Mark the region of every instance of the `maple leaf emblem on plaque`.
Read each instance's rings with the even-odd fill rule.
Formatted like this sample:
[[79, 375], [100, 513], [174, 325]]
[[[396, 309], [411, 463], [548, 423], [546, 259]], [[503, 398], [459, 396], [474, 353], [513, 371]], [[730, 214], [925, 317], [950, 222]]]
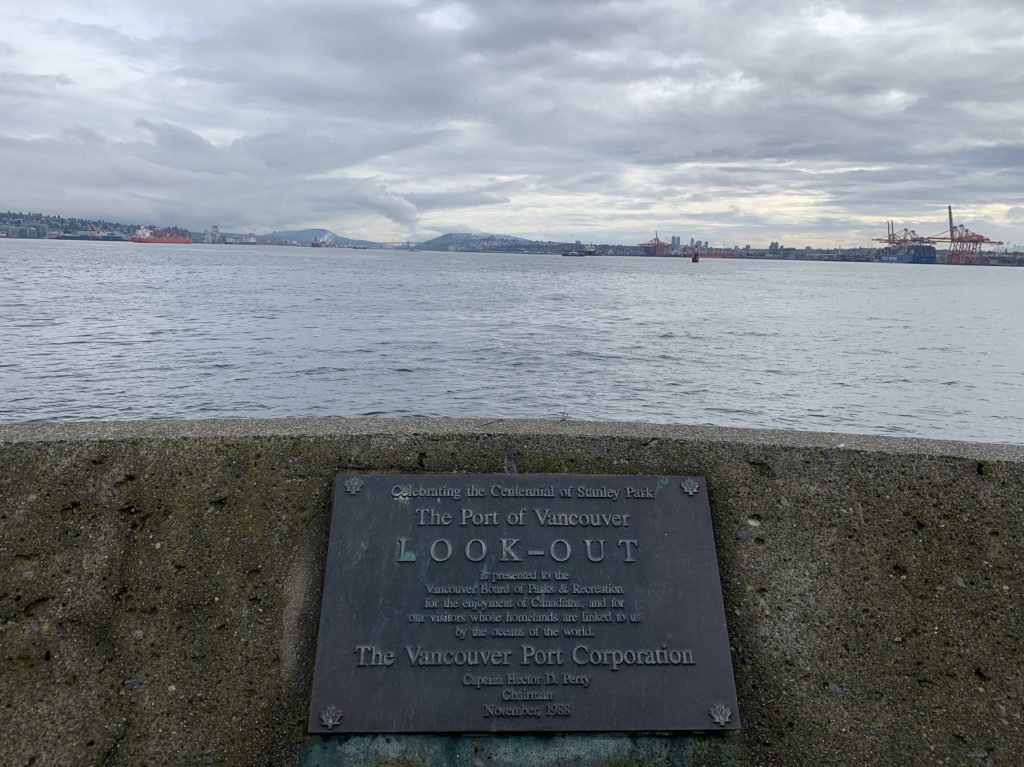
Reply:
[[345, 482], [344, 485], [345, 490], [351, 495], [355, 495], [361, 491], [365, 485], [364, 481], [357, 477], [353, 477]]
[[719, 703], [710, 707], [708, 711], [709, 716], [722, 728], [731, 721], [732, 711], [730, 707], [723, 704]]
[[319, 713], [319, 717], [324, 727], [330, 730], [341, 722], [344, 713], [334, 705], [330, 705]]
[[699, 491], [700, 487], [699, 483], [692, 478], [688, 478], [679, 484], [681, 488], [687, 495], [692, 496]]

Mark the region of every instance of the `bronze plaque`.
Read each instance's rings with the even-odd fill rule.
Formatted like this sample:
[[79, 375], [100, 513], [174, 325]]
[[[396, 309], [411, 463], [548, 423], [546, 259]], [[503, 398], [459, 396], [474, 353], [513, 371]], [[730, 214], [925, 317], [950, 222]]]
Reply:
[[661, 731], [738, 729], [739, 717], [707, 494], [703, 477], [596, 475], [361, 475], [336, 477], [308, 730], [317, 734], [426, 732]]

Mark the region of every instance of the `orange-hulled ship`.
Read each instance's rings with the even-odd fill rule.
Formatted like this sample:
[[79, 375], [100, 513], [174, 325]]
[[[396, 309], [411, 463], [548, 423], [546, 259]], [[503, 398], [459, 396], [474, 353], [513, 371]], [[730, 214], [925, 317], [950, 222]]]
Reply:
[[139, 229], [132, 238], [132, 242], [139, 243], [189, 244], [193, 244], [193, 240], [187, 231], [174, 228], [175, 229]]

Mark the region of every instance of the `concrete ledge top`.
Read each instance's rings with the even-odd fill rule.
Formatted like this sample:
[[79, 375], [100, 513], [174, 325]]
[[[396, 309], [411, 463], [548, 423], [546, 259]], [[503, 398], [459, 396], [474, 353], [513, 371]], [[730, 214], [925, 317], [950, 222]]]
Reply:
[[837, 449], [907, 455], [951, 456], [982, 460], [1024, 463], [1024, 445], [953, 441], [837, 433], [721, 427], [706, 425], [674, 425], [634, 422], [550, 420], [417, 418], [323, 418], [120, 421], [65, 421], [0, 424], [0, 444], [143, 440], [240, 439], [272, 437], [297, 438], [337, 438], [367, 436], [393, 436], [439, 438], [486, 434], [555, 439], [658, 439], [692, 442], [744, 444], [754, 446]]

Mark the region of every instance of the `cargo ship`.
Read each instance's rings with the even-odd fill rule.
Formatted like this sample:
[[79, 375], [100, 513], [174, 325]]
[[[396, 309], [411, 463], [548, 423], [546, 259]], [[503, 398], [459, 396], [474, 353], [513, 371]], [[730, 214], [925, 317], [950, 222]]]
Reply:
[[932, 244], [922, 243], [909, 243], [899, 247], [880, 251], [875, 255], [875, 259], [882, 262], [923, 264], [937, 264], [936, 248]]
[[562, 255], [575, 257], [596, 255], [596, 246], [593, 244], [589, 244], [578, 248], [574, 248], [563, 252]]
[[137, 243], [189, 244], [193, 244], [193, 240], [187, 231], [176, 229], [151, 229], [143, 228], [138, 230], [132, 238], [132, 242]]

